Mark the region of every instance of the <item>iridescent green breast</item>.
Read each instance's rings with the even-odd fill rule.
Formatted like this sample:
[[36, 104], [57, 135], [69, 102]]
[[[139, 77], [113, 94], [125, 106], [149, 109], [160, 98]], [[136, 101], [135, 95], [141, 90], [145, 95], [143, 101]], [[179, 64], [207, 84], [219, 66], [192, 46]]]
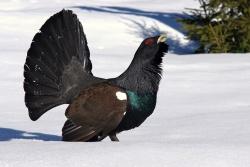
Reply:
[[148, 113], [150, 115], [153, 111], [155, 107], [156, 99], [156, 95], [151, 93], [139, 94], [135, 92], [129, 91], [127, 91], [129, 102], [130, 106], [133, 111], [135, 111], [135, 110], [139, 112]]
[[128, 130], [137, 127], [146, 120], [147, 117], [151, 115], [154, 110], [156, 103], [156, 94], [152, 93], [147, 93], [141, 94], [134, 92], [130, 91], [126, 91], [128, 96], [128, 106], [127, 111], [122, 121], [118, 127], [117, 129], [118, 133], [119, 131]]

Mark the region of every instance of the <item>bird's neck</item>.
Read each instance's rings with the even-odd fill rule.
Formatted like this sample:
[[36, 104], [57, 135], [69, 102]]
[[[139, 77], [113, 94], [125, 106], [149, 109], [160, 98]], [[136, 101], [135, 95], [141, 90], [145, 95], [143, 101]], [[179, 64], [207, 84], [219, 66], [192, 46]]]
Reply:
[[114, 79], [116, 85], [117, 85], [125, 89], [133, 92], [142, 93], [154, 93], [156, 94], [158, 90], [160, 79], [161, 81], [161, 68], [157, 66], [158, 67], [156, 67], [152, 65], [140, 65], [142, 64], [135, 62], [137, 61], [132, 61], [132, 62], [126, 71], [123, 73], [118, 77]]

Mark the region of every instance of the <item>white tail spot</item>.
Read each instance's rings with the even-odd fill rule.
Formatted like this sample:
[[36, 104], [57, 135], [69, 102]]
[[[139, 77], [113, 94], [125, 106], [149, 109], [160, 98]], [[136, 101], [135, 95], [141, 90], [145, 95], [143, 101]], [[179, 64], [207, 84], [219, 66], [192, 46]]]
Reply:
[[126, 100], [127, 98], [127, 97], [126, 93], [118, 91], [117, 93], [116, 91], [116, 95], [117, 99], [122, 100]]

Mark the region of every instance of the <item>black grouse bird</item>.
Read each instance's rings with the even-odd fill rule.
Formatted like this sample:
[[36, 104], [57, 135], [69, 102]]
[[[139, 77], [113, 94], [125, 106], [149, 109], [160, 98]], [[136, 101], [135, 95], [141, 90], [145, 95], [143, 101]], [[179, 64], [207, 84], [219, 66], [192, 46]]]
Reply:
[[62, 129], [62, 141], [100, 141], [106, 137], [109, 136], [112, 141], [118, 141], [116, 134], [122, 131], [131, 129], [137, 127], [143, 123], [147, 117], [151, 115], [155, 107], [158, 88], [161, 77], [161, 68], [162, 58], [169, 48], [165, 42], [167, 37], [164, 35], [148, 38], [143, 41], [136, 52], [130, 65], [125, 72], [116, 78], [106, 79], [96, 77], [91, 73], [92, 65], [90, 58], [90, 53], [87, 45], [87, 41], [82, 26], [77, 17], [71, 10], [63, 10], [49, 18], [34, 37], [28, 52], [24, 68], [24, 77], [25, 103], [28, 109], [31, 120], [35, 121], [48, 110], [62, 104], [69, 104], [65, 113], [67, 120]]

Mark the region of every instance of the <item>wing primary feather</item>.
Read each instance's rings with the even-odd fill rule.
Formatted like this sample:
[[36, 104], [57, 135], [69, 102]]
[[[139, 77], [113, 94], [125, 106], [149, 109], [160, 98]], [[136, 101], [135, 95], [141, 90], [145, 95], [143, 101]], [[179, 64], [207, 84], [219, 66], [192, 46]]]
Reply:
[[63, 136], [62, 140], [65, 141], [87, 141], [92, 140], [90, 139], [94, 137], [99, 133], [96, 130], [90, 127], [85, 127], [74, 124], [71, 120], [68, 119], [65, 123], [62, 129], [62, 136]]

